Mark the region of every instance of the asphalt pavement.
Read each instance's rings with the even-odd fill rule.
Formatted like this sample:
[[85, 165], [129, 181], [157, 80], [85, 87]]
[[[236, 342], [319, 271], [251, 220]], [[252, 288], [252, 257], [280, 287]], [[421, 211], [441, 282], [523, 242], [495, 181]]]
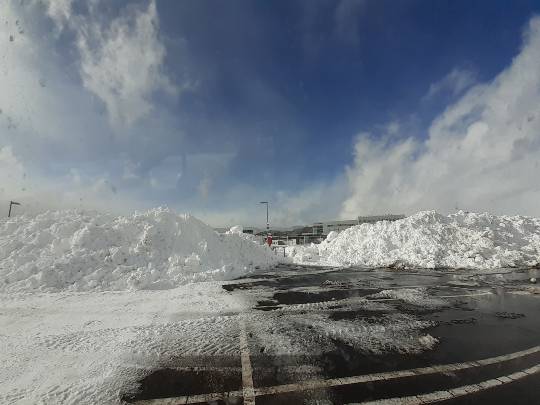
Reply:
[[124, 400], [141, 404], [219, 403], [224, 404], [345, 404], [366, 403], [531, 404], [540, 402], [540, 287], [528, 281], [537, 275], [533, 269], [503, 269], [489, 273], [469, 270], [443, 270], [341, 269], [288, 265], [282, 265], [264, 274], [225, 283], [225, 290], [252, 304], [247, 313], [227, 314], [238, 326], [238, 355], [204, 354], [187, 358], [180, 356], [163, 368], [153, 371], [141, 382], [141, 391], [124, 396]]

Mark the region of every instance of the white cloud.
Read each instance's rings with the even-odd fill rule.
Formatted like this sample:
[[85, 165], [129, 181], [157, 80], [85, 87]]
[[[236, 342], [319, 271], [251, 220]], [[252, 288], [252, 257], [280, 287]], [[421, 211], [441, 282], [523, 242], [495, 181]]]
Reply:
[[58, 25], [60, 32], [68, 22], [72, 15], [72, 8], [73, 0], [49, 0], [47, 7], [47, 13]]
[[[0, 209], [11, 199], [20, 199], [23, 204], [20, 212], [37, 211], [50, 208], [83, 207], [125, 212], [147, 205], [144, 174], [139, 172], [138, 151], [130, 146], [148, 133], [156, 137], [171, 132], [171, 121], [167, 111], [161, 109], [129, 130], [131, 141], [114, 139], [115, 129], [111, 127], [101, 107], [96, 108], [95, 97], [81, 85], [77, 52], [69, 53], [69, 41], [78, 35], [75, 26], [82, 31], [102, 25], [106, 32], [100, 33], [105, 42], [100, 44], [92, 35], [92, 53], [102, 46], [106, 48], [112, 32], [133, 33], [135, 42], [144, 30], [137, 28], [151, 23], [149, 19], [156, 11], [152, 2], [148, 9], [141, 10], [130, 6], [120, 10], [120, 16], [109, 25], [104, 22], [107, 17], [88, 15], [76, 15], [70, 1], [30, 2], [7, 1], [0, 3], [0, 13], [3, 19], [0, 25], [0, 128]], [[131, 112], [132, 103], [116, 107], [128, 121], [140, 115], [139, 102]], [[70, 30], [70, 35], [50, 35], [51, 25], [47, 15], [54, 20], [59, 29]], [[121, 79], [126, 83], [137, 79], [137, 74], [133, 75], [131, 67], [118, 66], [127, 70]], [[143, 85], [143, 90], [135, 90], [134, 98], [141, 97], [146, 103], [146, 92], [151, 86]], [[115, 149], [125, 151], [118, 160], [114, 153]], [[151, 30], [145, 32], [151, 36], [157, 33]], [[57, 52], [61, 40], [62, 52]], [[118, 104], [122, 104], [121, 95], [120, 91]], [[152, 119], [160, 125], [148, 123]]]
[[153, 188], [166, 190], [169, 189], [175, 189], [185, 170], [185, 155], [178, 155], [176, 156], [169, 156], [164, 159], [158, 164], [153, 167], [150, 172], [150, 183]]
[[461, 94], [465, 90], [475, 84], [476, 80], [476, 75], [471, 70], [455, 68], [440, 80], [430, 85], [430, 87], [424, 99], [427, 100], [432, 98], [442, 93], [447, 92], [454, 96]]
[[[215, 226], [230, 226], [234, 224], [241, 224], [247, 226], [257, 226], [262, 228], [266, 227], [266, 209], [259, 201], [270, 201], [269, 212], [271, 227], [276, 227], [309, 224], [319, 221], [335, 219], [341, 204], [345, 198], [346, 184], [342, 176], [332, 180], [322, 181], [302, 186], [293, 192], [254, 187], [242, 184], [234, 184], [220, 196], [221, 209], [205, 210], [201, 207], [195, 208], [193, 213], [198, 217]], [[283, 171], [279, 176], [286, 175]]]
[[[164, 63], [166, 55], [166, 49], [159, 36], [159, 18], [154, 1], [149, 2], [147, 8], [127, 6], [120, 9], [120, 15], [112, 20], [100, 11], [100, 0], [96, 0], [86, 4], [87, 8], [86, 14], [75, 14], [73, 7], [74, 0], [47, 0], [47, 14], [55, 23], [59, 31], [66, 29], [75, 33], [77, 46], [80, 56], [80, 75], [86, 89], [96, 96], [105, 104], [111, 122], [115, 127], [130, 126], [147, 115], [155, 108], [151, 98], [160, 91], [174, 95], [178, 90], [164, 71]], [[190, 88], [191, 83], [187, 83], [181, 88]]]
[[[11, 146], [5, 146], [0, 149], [0, 197], [7, 200], [8, 198], [7, 194], [10, 190], [21, 189], [25, 175], [23, 166], [14, 155]], [[14, 194], [12, 198], [17, 197]]]
[[200, 196], [205, 200], [207, 199], [210, 193], [211, 189], [213, 185], [213, 181], [212, 178], [207, 175], [205, 175], [201, 180], [197, 186], [197, 190]]
[[105, 104], [112, 122], [116, 124], [130, 125], [150, 113], [153, 107], [151, 97], [156, 91], [175, 92], [175, 88], [163, 71], [163, 63], [167, 51], [158, 36], [159, 24], [155, 3], [151, 2], [146, 10], [129, 8], [119, 17], [112, 21], [108, 27], [95, 18], [86, 25], [78, 25], [78, 45], [81, 55], [81, 74], [84, 86], [102, 100]]
[[337, 4], [334, 15], [335, 27], [335, 32], [338, 38], [352, 44], [357, 44], [359, 37], [358, 38], [360, 28], [359, 24], [361, 16], [364, 12], [366, 2], [362, 0], [342, 0]]
[[486, 210], [501, 213], [516, 213], [540, 216], [540, 161], [540, 27], [540, 17], [530, 21], [521, 52], [513, 61], [511, 65], [490, 83], [472, 87], [454, 104], [450, 106], [432, 122], [425, 140], [418, 138], [400, 138], [385, 136], [378, 139], [365, 135], [359, 136], [355, 149], [355, 162], [347, 171], [350, 195], [344, 202], [341, 215], [345, 217], [382, 212], [411, 212], [421, 209], [437, 209], [443, 211], [452, 211], [456, 208], [471, 210]]
[[21, 206], [16, 209], [15, 213], [26, 213], [39, 212], [49, 209], [89, 207], [105, 211], [124, 212], [127, 203], [134, 209], [134, 201], [126, 202], [125, 196], [117, 196], [115, 187], [107, 177], [100, 176], [83, 178], [77, 169], [71, 169], [63, 178], [51, 179], [46, 177], [24, 164], [8, 145], [0, 148], [0, 212], [6, 211], [10, 200], [21, 202]]

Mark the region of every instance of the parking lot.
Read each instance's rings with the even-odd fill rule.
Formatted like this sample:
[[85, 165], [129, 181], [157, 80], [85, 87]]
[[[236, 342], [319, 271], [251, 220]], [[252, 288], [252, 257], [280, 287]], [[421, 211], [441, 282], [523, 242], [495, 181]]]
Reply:
[[249, 312], [224, 314], [228, 324], [234, 322], [235, 327], [222, 333], [235, 334], [236, 348], [220, 348], [218, 342], [212, 353], [173, 357], [163, 368], [152, 371], [141, 383], [141, 392], [125, 396], [126, 401], [142, 404], [216, 403], [239, 404], [303, 404], [404, 403], [535, 403], [540, 392], [540, 289], [529, 281], [537, 270], [503, 270], [487, 273], [463, 270], [443, 271], [378, 269], [374, 270], [321, 268], [289, 265], [278, 267], [267, 273], [226, 283], [224, 287], [228, 292], [251, 304]]

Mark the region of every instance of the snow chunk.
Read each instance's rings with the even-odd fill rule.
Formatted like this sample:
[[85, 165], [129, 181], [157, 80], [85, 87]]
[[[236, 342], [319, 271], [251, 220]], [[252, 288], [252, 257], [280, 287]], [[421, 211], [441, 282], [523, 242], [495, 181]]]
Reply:
[[242, 234], [243, 232], [243, 227], [241, 225], [237, 225], [232, 227], [227, 232], [227, 234]]
[[438, 339], [428, 334], [425, 335], [418, 338], [419, 343], [426, 349], [428, 350], [432, 350], [433, 349], [435, 345], [439, 343], [439, 339]]

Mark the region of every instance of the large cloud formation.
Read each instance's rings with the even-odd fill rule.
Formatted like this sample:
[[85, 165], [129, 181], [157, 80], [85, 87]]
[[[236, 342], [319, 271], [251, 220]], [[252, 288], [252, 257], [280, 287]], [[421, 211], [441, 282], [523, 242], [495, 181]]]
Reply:
[[97, 17], [97, 3], [90, 4], [87, 18], [72, 13], [72, 0], [49, 0], [47, 12], [59, 30], [69, 29], [75, 33], [80, 54], [80, 73], [85, 87], [105, 103], [112, 123], [116, 125], [130, 125], [148, 114], [153, 108], [150, 98], [155, 91], [175, 93], [176, 89], [163, 70], [166, 49], [159, 37], [159, 19], [154, 1], [150, 1], [147, 8], [127, 7], [121, 15], [109, 22]]
[[[0, 166], [0, 207], [4, 208], [10, 199], [23, 201], [24, 212], [55, 207], [79, 207], [117, 209], [138, 207], [141, 202], [132, 199], [129, 188], [133, 181], [133, 169], [128, 180], [121, 178], [121, 166], [135, 167], [128, 152], [138, 153], [136, 149], [127, 150], [126, 144], [131, 145], [147, 131], [149, 119], [159, 120], [160, 125], [155, 135], [171, 132], [170, 115], [155, 107], [154, 96], [156, 92], [176, 93], [177, 89], [164, 72], [165, 47], [159, 35], [159, 20], [154, 1], [119, 8], [113, 16], [98, 10], [105, 2], [80, 3], [76, 13], [72, 0], [36, 1], [24, 3], [9, 1], [0, 3], [0, 13], [3, 18], [0, 28]], [[124, 182], [123, 190], [113, 184]], [[119, 135], [130, 133], [130, 140]]]
[[424, 139], [417, 136], [409, 137], [399, 133], [386, 134], [376, 137], [368, 133], [359, 135], [356, 142], [354, 163], [346, 170], [349, 186], [349, 194], [342, 206], [341, 217], [353, 217], [363, 213], [397, 212], [411, 213], [423, 209], [436, 209], [445, 213], [457, 209], [540, 216], [540, 63], [540, 17], [534, 17], [529, 23], [524, 35], [523, 47], [507, 69], [502, 72], [490, 83], [473, 85], [461, 98], [433, 120]]

